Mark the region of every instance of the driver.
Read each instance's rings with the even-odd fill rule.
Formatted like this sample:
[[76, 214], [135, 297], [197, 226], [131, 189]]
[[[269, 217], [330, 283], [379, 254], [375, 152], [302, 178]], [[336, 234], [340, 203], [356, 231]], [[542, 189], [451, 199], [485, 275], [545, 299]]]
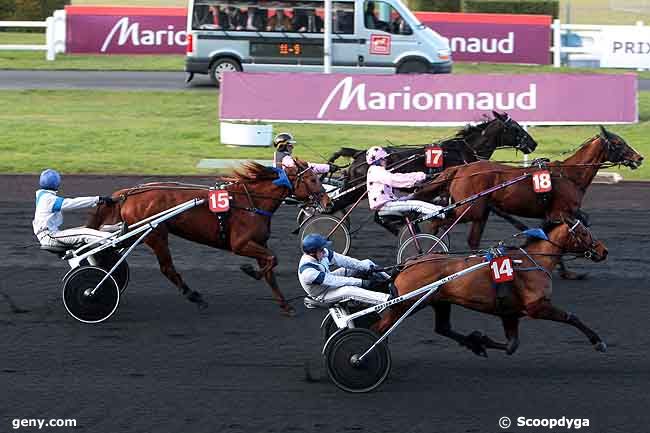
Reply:
[[379, 216], [390, 215], [403, 215], [409, 212], [416, 212], [421, 215], [426, 216], [436, 215], [444, 220], [444, 213], [437, 214], [443, 207], [419, 200], [410, 200], [408, 196], [399, 198], [393, 194], [393, 187], [400, 188], [410, 188], [425, 180], [427, 176], [424, 172], [394, 173], [386, 169], [386, 159], [389, 155], [383, 148], [376, 146], [370, 148], [366, 153], [366, 160], [369, 166], [367, 174], [367, 186], [369, 206], [371, 210], [378, 210]]
[[[277, 134], [273, 141], [273, 144], [276, 149], [274, 156], [274, 163], [275, 167], [284, 169], [290, 167], [295, 167], [295, 162], [292, 156], [293, 147], [296, 142], [291, 134], [287, 132]], [[339, 170], [341, 168], [333, 164], [321, 164], [308, 162], [308, 166], [317, 174], [323, 174]]]
[[[367, 304], [376, 305], [385, 302], [390, 298], [389, 294], [373, 291], [381, 285], [381, 281], [377, 280], [358, 278], [363, 274], [372, 273], [376, 266], [372, 261], [368, 259], [361, 261], [354, 258], [339, 254], [330, 249], [332, 243], [319, 234], [309, 234], [303, 239], [302, 248], [304, 253], [299, 263], [298, 274], [300, 283], [309, 296], [321, 302], [333, 303], [348, 300], [355, 300]], [[336, 270], [330, 272], [330, 265], [339, 266]]]
[[59, 247], [72, 247], [80, 244], [93, 242], [99, 239], [104, 239], [112, 234], [108, 232], [104, 232], [84, 227], [80, 227], [63, 230], [58, 230], [63, 222], [63, 210], [79, 209], [93, 207], [99, 204], [112, 205], [115, 201], [109, 196], [98, 196], [71, 198], [60, 197], [57, 193], [61, 183], [61, 178], [57, 170], [47, 169], [40, 174], [39, 184], [40, 188], [36, 192], [36, 206], [33, 224], [33, 230], [41, 245]]

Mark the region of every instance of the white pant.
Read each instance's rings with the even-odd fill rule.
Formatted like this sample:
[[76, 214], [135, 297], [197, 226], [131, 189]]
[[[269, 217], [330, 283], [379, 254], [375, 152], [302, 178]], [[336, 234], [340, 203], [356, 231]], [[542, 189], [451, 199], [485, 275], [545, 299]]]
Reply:
[[[393, 201], [387, 202], [378, 210], [379, 216], [396, 215], [401, 216], [409, 212], [416, 212], [424, 216], [436, 215], [443, 207], [426, 202], [415, 200], [397, 200]], [[440, 214], [437, 218], [444, 218], [444, 214]]]
[[109, 232], [105, 232], [84, 227], [76, 227], [78, 228], [73, 228], [54, 232], [46, 231], [39, 234], [38, 237], [42, 246], [65, 247], [72, 247], [93, 242], [99, 239], [104, 239], [108, 237], [113, 233]]
[[328, 302], [338, 302], [351, 299], [357, 301], [373, 305], [380, 304], [387, 301], [390, 295], [383, 293], [368, 290], [355, 286], [345, 286], [334, 289], [329, 289], [322, 295], [317, 298], [321, 301]]

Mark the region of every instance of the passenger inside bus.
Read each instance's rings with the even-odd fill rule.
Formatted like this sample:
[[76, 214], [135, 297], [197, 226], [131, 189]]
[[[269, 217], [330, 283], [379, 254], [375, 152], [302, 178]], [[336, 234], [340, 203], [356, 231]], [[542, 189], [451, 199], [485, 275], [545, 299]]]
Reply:
[[296, 8], [294, 10], [293, 29], [299, 32], [317, 33], [323, 31], [323, 19], [315, 13], [315, 9], [308, 9]]
[[267, 27], [267, 31], [290, 31], [292, 30], [290, 17], [285, 14], [283, 9], [276, 9], [274, 14], [269, 18]]
[[267, 16], [266, 11], [261, 10], [256, 7], [252, 6], [248, 8], [246, 19], [246, 30], [251, 30], [255, 31], [264, 30], [267, 24], [266, 21]]

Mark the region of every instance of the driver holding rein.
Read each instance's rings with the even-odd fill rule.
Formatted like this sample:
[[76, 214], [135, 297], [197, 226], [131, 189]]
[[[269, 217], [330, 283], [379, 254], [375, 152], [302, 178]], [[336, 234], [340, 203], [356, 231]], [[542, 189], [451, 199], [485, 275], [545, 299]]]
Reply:
[[403, 215], [409, 212], [416, 212], [423, 216], [437, 215], [438, 218], [444, 219], [444, 213], [438, 214], [443, 207], [419, 200], [411, 200], [409, 196], [398, 198], [393, 192], [393, 188], [410, 188], [426, 180], [427, 176], [424, 172], [396, 173], [386, 170], [386, 159], [389, 155], [383, 148], [376, 146], [370, 148], [366, 153], [366, 160], [369, 166], [367, 174], [367, 186], [369, 206], [371, 210], [378, 210], [379, 216], [390, 215]]
[[[373, 273], [376, 266], [370, 259], [360, 261], [354, 258], [339, 254], [331, 249], [331, 242], [319, 234], [309, 234], [303, 239], [302, 248], [304, 253], [299, 263], [298, 272], [298, 278], [305, 292], [312, 298], [320, 302], [333, 303], [349, 300], [353, 300], [367, 304], [374, 305], [380, 304], [390, 299], [390, 295], [372, 290], [384, 284], [379, 280], [358, 278], [363, 274], [367, 275]], [[332, 265], [339, 266], [335, 271], [329, 271]]]
[[61, 182], [61, 178], [58, 172], [49, 168], [41, 173], [39, 181], [40, 188], [36, 192], [35, 202], [36, 206], [33, 224], [34, 233], [42, 246], [63, 247], [73, 247], [81, 244], [93, 242], [97, 240], [106, 238], [112, 234], [84, 227], [80, 227], [63, 230], [58, 230], [63, 222], [63, 215], [61, 211], [94, 207], [99, 204], [112, 205], [115, 201], [109, 196], [98, 196], [71, 198], [64, 198], [57, 195]]
[[[277, 135], [273, 140], [273, 144], [276, 149], [274, 156], [274, 166], [277, 168], [285, 169], [296, 165], [292, 155], [293, 148], [296, 142], [292, 134], [285, 132]], [[323, 174], [336, 171], [340, 168], [334, 164], [321, 164], [308, 162], [308, 166], [317, 174]]]

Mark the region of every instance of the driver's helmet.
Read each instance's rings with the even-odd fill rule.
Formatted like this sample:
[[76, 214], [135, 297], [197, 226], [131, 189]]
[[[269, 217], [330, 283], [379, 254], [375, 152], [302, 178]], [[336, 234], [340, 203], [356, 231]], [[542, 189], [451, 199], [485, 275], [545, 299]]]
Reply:
[[389, 155], [383, 148], [378, 146], [374, 146], [367, 150], [366, 155], [366, 162], [370, 165], [376, 165], [385, 158], [389, 156]]
[[273, 141], [273, 146], [279, 150], [287, 150], [290, 152], [293, 146], [296, 142], [291, 134], [287, 132], [282, 132], [284, 133], [277, 134]]
[[303, 239], [302, 244], [302, 251], [308, 254], [312, 254], [324, 248], [331, 246], [332, 242], [327, 240], [324, 236], [316, 233], [313, 233], [308, 235]]
[[59, 173], [55, 170], [51, 169], [45, 169], [41, 174], [39, 180], [39, 184], [40, 188], [50, 190], [58, 190], [61, 182], [61, 178]]

